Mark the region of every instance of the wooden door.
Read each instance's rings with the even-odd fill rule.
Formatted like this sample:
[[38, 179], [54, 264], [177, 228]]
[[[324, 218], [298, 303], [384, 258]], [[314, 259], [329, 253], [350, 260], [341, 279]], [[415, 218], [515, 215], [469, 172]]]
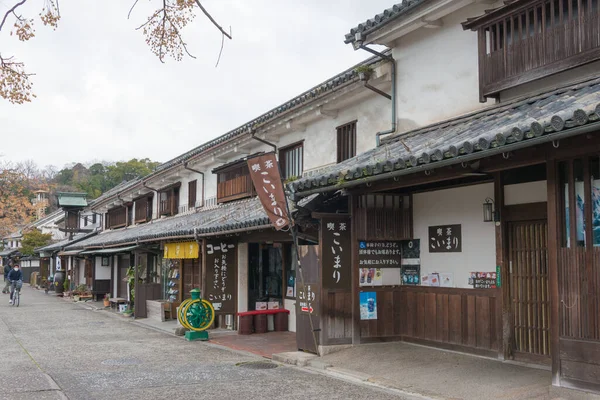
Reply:
[[92, 268], [93, 268], [92, 260], [90, 259], [86, 259], [85, 262], [85, 272], [84, 270], [85, 278], [85, 283], [88, 288], [92, 288], [93, 284], [93, 272]]
[[119, 256], [118, 265], [118, 276], [117, 297], [128, 299], [127, 292], [127, 270], [129, 266], [130, 261], [129, 256]]
[[529, 361], [548, 362], [550, 355], [550, 305], [548, 283], [548, 262], [547, 249], [548, 227], [546, 219], [537, 219], [511, 222], [507, 224], [508, 236], [509, 286], [512, 307], [513, 339], [513, 353], [516, 359], [523, 358]]
[[183, 271], [183, 288], [182, 299], [189, 298], [191, 290], [196, 288], [201, 290], [200, 271], [200, 264], [198, 259], [182, 259]]

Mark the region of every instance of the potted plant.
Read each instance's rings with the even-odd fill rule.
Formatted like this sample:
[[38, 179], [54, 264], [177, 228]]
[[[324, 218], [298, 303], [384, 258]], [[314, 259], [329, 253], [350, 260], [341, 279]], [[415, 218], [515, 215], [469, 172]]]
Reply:
[[110, 293], [107, 293], [104, 295], [103, 302], [104, 307], [109, 307], [110, 305]]
[[358, 74], [359, 80], [364, 81], [366, 81], [365, 82], [369, 80], [373, 72], [373, 68], [371, 66], [367, 65], [362, 65], [355, 68], [355, 72]]

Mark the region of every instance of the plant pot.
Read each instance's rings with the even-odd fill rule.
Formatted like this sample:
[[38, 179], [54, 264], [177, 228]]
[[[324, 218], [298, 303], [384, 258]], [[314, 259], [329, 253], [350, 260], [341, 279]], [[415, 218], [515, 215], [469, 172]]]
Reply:
[[74, 295], [73, 298], [75, 302], [78, 302], [80, 300], [80, 296], [78, 295]]
[[108, 307], [110, 306], [110, 302], [109, 300], [105, 300], [103, 301], [104, 307]]

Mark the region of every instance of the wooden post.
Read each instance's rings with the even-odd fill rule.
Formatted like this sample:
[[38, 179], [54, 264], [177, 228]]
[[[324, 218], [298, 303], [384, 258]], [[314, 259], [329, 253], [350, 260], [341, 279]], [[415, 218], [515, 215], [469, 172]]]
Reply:
[[[558, 191], [560, 188], [557, 181], [556, 160], [549, 160], [547, 163], [547, 196], [548, 200], [547, 204], [548, 224], [548, 257], [549, 279], [550, 309], [550, 333], [552, 365], [553, 385], [560, 386], [559, 322], [560, 320], [559, 305], [558, 262], [558, 245], [559, 223], [558, 219], [561, 214], [558, 209], [557, 202]], [[572, 246], [577, 245], [573, 241]]]
[[352, 194], [350, 197], [349, 209], [351, 214], [351, 233], [352, 263], [351, 261], [352, 269], [352, 280], [351, 284], [352, 292], [352, 313], [353, 317], [352, 319], [353, 323], [352, 336], [352, 345], [360, 344], [360, 310], [359, 293], [360, 289], [359, 284], [358, 248], [358, 241], [357, 234], [358, 224], [356, 219], [357, 195]]
[[505, 262], [505, 244], [504, 201], [504, 186], [501, 172], [496, 172], [494, 178], [494, 198], [496, 211], [500, 211], [500, 224], [495, 226], [496, 260], [496, 264], [500, 269], [501, 287], [499, 291], [499, 297], [496, 304], [497, 316], [495, 323], [498, 337], [502, 339], [499, 351], [499, 358], [504, 359], [510, 359], [512, 356], [511, 340], [512, 336], [512, 312], [509, 281], [510, 273], [507, 262]]

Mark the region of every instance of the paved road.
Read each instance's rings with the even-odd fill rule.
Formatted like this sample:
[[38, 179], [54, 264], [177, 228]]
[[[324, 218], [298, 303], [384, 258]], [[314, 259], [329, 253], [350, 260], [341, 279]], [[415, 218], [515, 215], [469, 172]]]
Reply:
[[251, 369], [236, 365], [245, 362], [262, 360], [257, 357], [198, 342], [188, 342], [180, 338], [144, 328], [102, 310], [97, 311], [64, 301], [24, 285], [21, 306], [17, 308], [9, 307], [7, 294], [0, 297], [0, 340], [2, 344], [0, 356], [0, 399], [86, 399], [182, 399], [189, 398], [206, 399], [367, 399], [371, 400], [400, 398], [393, 393], [362, 385], [357, 385], [293, 367], [283, 366], [265, 370]]

